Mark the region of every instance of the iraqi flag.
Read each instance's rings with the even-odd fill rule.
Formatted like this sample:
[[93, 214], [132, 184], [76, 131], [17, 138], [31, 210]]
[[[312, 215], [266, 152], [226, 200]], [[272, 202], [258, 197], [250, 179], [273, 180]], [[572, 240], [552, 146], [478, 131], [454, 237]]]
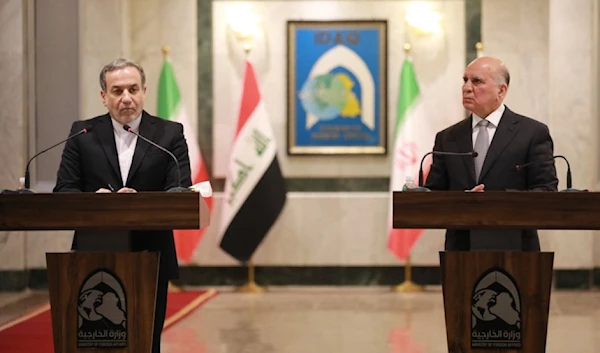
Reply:
[[[157, 115], [161, 118], [182, 123], [184, 130], [184, 134], [188, 147], [188, 153], [190, 161], [192, 184], [195, 185], [201, 182], [209, 181], [209, 176], [200, 151], [196, 131], [182, 103], [180, 92], [177, 84], [172, 66], [168, 58], [165, 58], [159, 79], [158, 90], [158, 94]], [[186, 263], [190, 261], [204, 233], [205, 228], [201, 229], [196, 229], [174, 230], [174, 236], [176, 251], [178, 259], [181, 263]], [[208, 197], [205, 200], [212, 214], [212, 197]]]
[[242, 96], [236, 132], [226, 178], [221, 215], [221, 238], [220, 246], [223, 250], [241, 263], [246, 263], [253, 255], [282, 211], [286, 200], [285, 182], [278, 163], [276, 142], [259, 88], [253, 66], [247, 60], [245, 65]]
[[[425, 111], [423, 101], [412, 62], [411, 58], [407, 56], [401, 69], [397, 107], [392, 167], [390, 184], [388, 248], [397, 257], [402, 260], [406, 260], [415, 244], [423, 232], [423, 229], [393, 229], [392, 217], [393, 192], [401, 190], [408, 177], [413, 179], [415, 184], [418, 184], [418, 172], [421, 159], [433, 144], [435, 136], [435, 131]], [[428, 156], [424, 163], [424, 168], [423, 184], [427, 178], [432, 159]]]

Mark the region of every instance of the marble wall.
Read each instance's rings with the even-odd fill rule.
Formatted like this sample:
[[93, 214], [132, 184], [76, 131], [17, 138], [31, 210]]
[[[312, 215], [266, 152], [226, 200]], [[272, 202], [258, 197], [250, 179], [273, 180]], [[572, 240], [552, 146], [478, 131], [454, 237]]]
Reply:
[[[393, 131], [400, 68], [405, 57], [403, 44], [410, 41], [416, 70], [431, 121], [432, 129], [439, 130], [463, 118], [464, 114], [460, 98], [460, 88], [465, 59], [465, 4], [463, 0], [451, 1], [432, 1], [433, 8], [441, 13], [443, 33], [437, 36], [418, 36], [403, 21], [411, 3], [402, 1], [378, 1], [375, 7], [368, 1], [251, 1], [241, 2], [213, 1], [213, 82], [214, 86], [213, 141], [213, 177], [224, 178], [235, 127], [242, 83], [243, 52], [241, 44], [228, 29], [228, 21], [241, 12], [258, 16], [262, 32], [254, 40], [250, 56], [256, 68], [264, 102], [268, 111], [278, 144], [278, 154], [283, 173], [288, 178], [340, 178], [389, 178], [391, 153], [384, 157], [344, 156], [289, 156], [286, 152], [286, 78], [287, 53], [286, 24], [287, 20], [384, 19], [388, 21], [388, 115], [390, 142]], [[356, 190], [348, 192], [328, 192], [292, 192], [282, 216], [264, 244], [256, 254], [255, 263], [262, 265], [305, 265], [309, 266], [332, 265], [395, 265], [399, 263], [386, 248], [386, 227], [389, 197], [388, 192], [360, 192]], [[443, 245], [443, 231], [428, 231], [414, 253], [414, 263], [438, 265], [437, 252]], [[218, 245], [218, 235], [215, 229], [210, 228], [195, 258], [200, 265], [235, 264], [225, 254], [214, 250]], [[214, 218], [218, 223], [218, 207], [221, 195], [217, 192], [217, 213]]]
[[[505, 103], [514, 110], [548, 124], [554, 141], [555, 153], [566, 156], [569, 160], [573, 175], [573, 187], [583, 189], [595, 189], [598, 183], [598, 164], [600, 155], [597, 151], [598, 125], [597, 97], [598, 77], [597, 51], [599, 40], [596, 26], [600, 17], [596, 0], [575, 0], [566, 2], [559, 0], [504, 0], [506, 1], [482, 1], [482, 38], [486, 54], [500, 58], [506, 63], [511, 72], [511, 83]], [[542, 249], [556, 252], [555, 268], [589, 268], [600, 265], [598, 232], [588, 231], [540, 231]], [[560, 179], [559, 190], [566, 188], [566, 164], [561, 160], [556, 160], [557, 170]]]
[[[0, 75], [3, 87], [0, 91], [0, 137], [0, 189], [15, 189], [19, 184], [18, 180], [22, 175], [25, 167], [28, 149], [27, 144], [27, 110], [26, 101], [28, 85], [27, 62], [26, 2], [19, 0], [6, 0], [0, 2]], [[21, 269], [25, 268], [24, 233], [20, 232], [0, 232], [0, 270], [9, 269]], [[10, 261], [4, 260], [10, 257]]]
[[[151, 0], [147, 1], [129, 0], [84, 0], [77, 2], [78, 22], [78, 33], [72, 46], [79, 49], [78, 57], [79, 88], [72, 91], [80, 101], [79, 112], [72, 112], [67, 119], [85, 119], [105, 113], [106, 109], [101, 103], [98, 76], [103, 65], [119, 57], [127, 57], [142, 64], [145, 70], [148, 88], [145, 108], [151, 114], [156, 113], [157, 95], [157, 84], [163, 58], [161, 48], [166, 45], [170, 47], [170, 55], [187, 111], [196, 122], [197, 100], [197, 25], [196, 1], [183, 0]], [[25, 109], [29, 107], [35, 110], [35, 102], [46, 99], [51, 95], [43, 91], [37, 92], [38, 96], [24, 101], [26, 78], [23, 73], [25, 62], [25, 48], [33, 42], [33, 38], [24, 38], [24, 20], [35, 15], [34, 1], [9, 0], [0, 2], [0, 71], [4, 78], [12, 79], [14, 90], [0, 90], [0, 102], [6, 102], [0, 116], [0, 160], [4, 167], [0, 171], [0, 187], [15, 189], [18, 185], [18, 177], [22, 175], [27, 158], [30, 154], [27, 148], [28, 141], [34, 146], [35, 134], [27, 139], [28, 130], [27, 123], [35, 127], [37, 119], [49, 119], [41, 114], [28, 118]], [[41, 232], [11, 233], [7, 243], [0, 242], [0, 269], [15, 270], [26, 268], [45, 268], [45, 252], [66, 251], [71, 247], [72, 231], [58, 232]], [[64, 138], [70, 126], [64, 121], [56, 121], [57, 128], [43, 132], [47, 141], [58, 141]], [[38, 180], [34, 177], [31, 183], [38, 192], [50, 192], [55, 180]], [[48, 169], [57, 170], [59, 160], [55, 158], [55, 165]], [[61, 13], [56, 13], [54, 21], [60, 22]], [[67, 0], [52, 5], [64, 6]], [[30, 3], [30, 8], [25, 8], [25, 3]], [[49, 73], [38, 72], [39, 76]], [[7, 238], [2, 234], [0, 240]], [[31, 150], [38, 150], [32, 145]]]
[[[402, 264], [387, 251], [385, 234], [389, 197], [386, 190], [390, 158], [289, 157], [285, 151], [285, 70], [286, 66], [285, 21], [292, 19], [386, 18], [389, 26], [388, 80], [389, 114], [394, 115], [400, 65], [404, 57], [402, 47], [407, 37], [402, 18], [410, 2], [404, 1], [353, 1], [299, 1], [119, 0], [80, 0], [79, 5], [79, 94], [81, 119], [104, 113], [99, 96], [98, 75], [102, 65], [122, 55], [142, 63], [146, 71], [148, 88], [146, 108], [152, 114], [156, 109], [156, 86], [162, 60], [161, 47], [168, 44], [186, 109], [198, 125], [200, 142], [216, 186], [214, 220], [194, 257], [193, 266], [236, 266], [235, 262], [218, 248], [219, 237], [217, 233], [221, 195], [219, 185], [225, 173], [237, 111], [241, 84], [240, 49], [227, 32], [228, 14], [240, 4], [263, 19], [263, 40], [253, 52], [265, 103], [278, 139], [279, 156], [284, 174], [294, 186], [282, 215], [256, 254], [255, 263], [260, 265], [305, 266], [394, 266]], [[506, 103], [515, 110], [549, 124], [555, 141], [555, 151], [569, 157], [575, 187], [595, 189], [600, 166], [596, 143], [599, 131], [596, 101], [598, 78], [597, 56], [598, 44], [597, 25], [600, 14], [594, 0], [519, 0], [485, 1], [481, 1], [482, 33], [486, 54], [503, 58], [511, 70], [512, 80]], [[27, 60], [26, 6], [33, 1], [7, 0], [0, 3], [0, 72], [5, 80], [14, 81], [15, 90], [0, 90], [0, 100], [6, 108], [0, 111], [0, 179], [1, 187], [14, 188], [28, 154], [28, 108], [32, 103], [27, 97]], [[436, 42], [427, 38], [410, 36], [418, 76], [430, 102], [430, 114], [436, 117], [435, 128], [439, 129], [461, 118], [463, 113], [460, 103], [460, 78], [471, 49], [466, 47], [466, 22], [465, 0], [440, 1], [431, 1], [443, 15], [444, 39]], [[11, 233], [5, 244], [0, 243], [0, 270], [16, 270], [45, 267], [45, 252], [69, 250], [71, 232], [30, 232], [26, 234]], [[555, 269], [589, 268], [600, 265], [600, 239], [595, 232], [542, 232], [543, 249], [556, 251]], [[443, 247], [443, 231], [426, 231], [416, 245], [413, 254], [414, 265], [438, 266], [438, 251]], [[562, 161], [557, 161], [563, 189], [565, 169]], [[362, 180], [361, 188], [344, 180]], [[55, 140], [65, 137], [62, 130]]]

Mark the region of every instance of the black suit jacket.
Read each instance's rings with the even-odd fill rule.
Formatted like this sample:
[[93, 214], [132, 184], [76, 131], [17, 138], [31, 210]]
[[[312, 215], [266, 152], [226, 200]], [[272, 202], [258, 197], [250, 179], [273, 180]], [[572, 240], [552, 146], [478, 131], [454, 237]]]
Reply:
[[[475, 180], [475, 169], [473, 157], [434, 155], [432, 165], [424, 186], [432, 190], [469, 190], [479, 184], [485, 184], [485, 191], [504, 191], [509, 190], [532, 191], [557, 191], [558, 181], [553, 156], [553, 142], [547, 126], [540, 122], [513, 112], [506, 107], [490, 145], [484, 162], [479, 180]], [[472, 131], [472, 115], [436, 134], [434, 150], [452, 152], [468, 152], [473, 150]], [[469, 250], [469, 230], [447, 230], [446, 235], [446, 250]], [[533, 251], [541, 249], [536, 229], [522, 230], [523, 240], [522, 249]], [[533, 162], [537, 162], [520, 171], [516, 169], [516, 165]]]
[[[165, 191], [172, 187], [178, 186], [177, 179], [176, 164], [168, 154], [138, 138], [127, 182], [123, 185], [111, 118], [108, 113], [85, 121], [77, 121], [72, 124], [70, 135], [88, 127], [91, 131], [68, 141], [65, 146], [57, 176], [57, 183], [53, 192], [94, 192], [101, 188], [109, 189], [109, 183], [116, 191], [125, 186], [140, 191]], [[191, 184], [191, 175], [187, 144], [183, 134], [182, 124], [152, 116], [143, 111], [138, 133], [172, 152], [179, 161], [181, 173], [181, 185], [188, 188]], [[160, 272], [169, 279], [178, 277], [178, 267], [172, 230], [162, 231], [133, 231], [131, 241], [132, 251], [161, 251]], [[72, 248], [77, 251], [77, 232], [75, 232]]]

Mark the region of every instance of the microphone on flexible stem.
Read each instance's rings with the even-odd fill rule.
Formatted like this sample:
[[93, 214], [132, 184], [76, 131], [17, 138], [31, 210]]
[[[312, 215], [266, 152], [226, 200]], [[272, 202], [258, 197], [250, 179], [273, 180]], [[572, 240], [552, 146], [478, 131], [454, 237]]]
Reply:
[[87, 127], [69, 136], [64, 140], [46, 149], [39, 152], [30, 158], [26, 166], [24, 181], [24, 188], [16, 191], [21, 194], [30, 193], [34, 193], [30, 188], [30, 176], [29, 167], [32, 161], [38, 156], [58, 146], [59, 145], [64, 143], [73, 138], [82, 134], [89, 133], [92, 129], [91, 127]]
[[[570, 164], [566, 157], [565, 157], [561, 155], [557, 155], [552, 157], [552, 160], [559, 158], [563, 159], [566, 163], [567, 165], [566, 180], [566, 184], [567, 188], [563, 190], [560, 191], [562, 192], [577, 192], [588, 191], [586, 190], [580, 190], [572, 188], [572, 176], [571, 171]], [[520, 165], [516, 165], [516, 170], [520, 171], [529, 166], [533, 164], [536, 164], [544, 162], [548, 162], [551, 160], [545, 161], [541, 161], [537, 160], [535, 161]]]
[[186, 188], [181, 186], [181, 173], [178, 160], [171, 152], [159, 145], [137, 133], [132, 130], [128, 125], [124, 125], [123, 128], [124, 130], [133, 134], [142, 139], [153, 146], [170, 155], [175, 162], [176, 166], [177, 176], [177, 184], [178, 186], [170, 188], [167, 192], [194, 192], [188, 188]]
[[474, 158], [478, 156], [478, 153], [474, 151], [468, 152], [452, 152], [434, 151], [430, 151], [423, 156], [420, 163], [419, 173], [418, 188], [408, 190], [412, 192], [417, 191], [417, 192], [422, 191], [426, 192], [431, 190], [423, 186], [424, 179], [423, 164], [427, 156], [432, 154], [439, 155], [462, 156], [470, 156]]

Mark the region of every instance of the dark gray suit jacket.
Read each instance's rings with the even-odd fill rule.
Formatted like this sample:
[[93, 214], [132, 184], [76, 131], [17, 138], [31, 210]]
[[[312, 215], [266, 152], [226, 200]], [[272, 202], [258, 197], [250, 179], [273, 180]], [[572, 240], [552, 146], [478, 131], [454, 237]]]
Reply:
[[[140, 191], [165, 191], [178, 185], [177, 180], [176, 164], [168, 154], [138, 138], [127, 181], [124, 186], [122, 181], [112, 123], [108, 113], [85, 121], [77, 121], [72, 124], [70, 135], [84, 128], [91, 128], [89, 133], [81, 135], [68, 141], [65, 146], [57, 176], [57, 183], [53, 192], [94, 192], [101, 188], [108, 188], [109, 182], [116, 191], [125, 186]], [[181, 171], [181, 185], [188, 188], [191, 184], [191, 175], [187, 144], [183, 134], [183, 125], [153, 116], [143, 111], [138, 133], [172, 152], [179, 162]], [[131, 241], [132, 251], [161, 251], [160, 266], [161, 274], [170, 279], [178, 277], [178, 267], [172, 230], [161, 231], [133, 231]], [[72, 249], [77, 250], [77, 231], [73, 240]]]
[[[553, 156], [553, 142], [547, 126], [540, 122], [513, 112], [506, 107], [488, 150], [479, 180], [475, 180], [475, 169], [473, 157], [434, 155], [431, 168], [424, 186], [432, 190], [469, 190], [479, 184], [485, 184], [485, 191], [503, 191], [510, 190], [533, 191], [557, 191], [558, 181]], [[469, 152], [473, 150], [472, 131], [472, 115], [436, 134], [434, 151], [459, 152]], [[445, 250], [469, 250], [469, 230], [446, 230]], [[539, 251], [540, 247], [537, 229], [522, 230], [522, 251]], [[520, 171], [515, 166], [528, 163], [533, 161], [537, 162]]]

